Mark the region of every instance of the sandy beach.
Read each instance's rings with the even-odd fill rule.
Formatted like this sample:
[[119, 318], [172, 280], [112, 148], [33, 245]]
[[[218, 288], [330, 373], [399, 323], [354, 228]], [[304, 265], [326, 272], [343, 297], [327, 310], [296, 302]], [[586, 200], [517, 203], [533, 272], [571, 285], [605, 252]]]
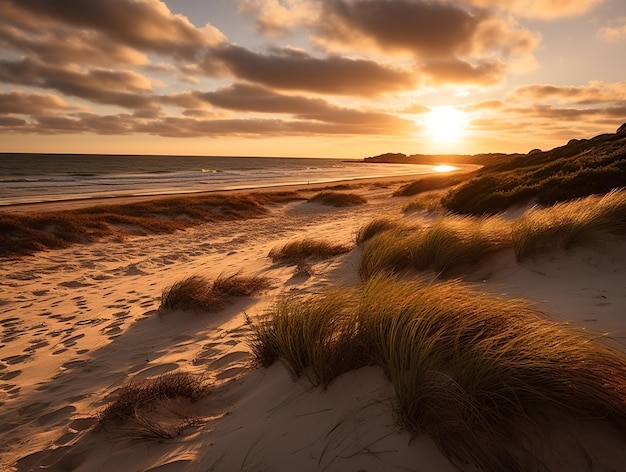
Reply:
[[[266, 369], [255, 366], [247, 340], [250, 327], [281, 295], [314, 295], [328, 288], [359, 285], [360, 248], [328, 259], [313, 261], [309, 274], [296, 274], [292, 265], [273, 263], [267, 256], [272, 248], [298, 238], [313, 237], [353, 245], [356, 232], [375, 217], [391, 216], [428, 224], [437, 216], [422, 212], [402, 214], [405, 198], [391, 195], [407, 178], [360, 180], [349, 191], [363, 196], [368, 203], [341, 209], [308, 201], [322, 186], [293, 188], [304, 198], [271, 206], [271, 212], [258, 218], [210, 223], [167, 234], [128, 237], [119, 243], [107, 240], [0, 261], [0, 469], [10, 471], [139, 471], [162, 472], [205, 471], [345, 471], [350, 470], [385, 471], [406, 470], [453, 471], [458, 469], [427, 435], [412, 436], [396, 421], [394, 391], [381, 368], [372, 366], [343, 374], [326, 388], [312, 386], [306, 379], [293, 380], [280, 362]], [[511, 250], [498, 253], [459, 277], [481, 291], [531, 300], [552, 319], [606, 334], [619, 349], [626, 350], [626, 240], [609, 236], [599, 244], [556, 251], [519, 263]], [[210, 386], [209, 394], [195, 403], [181, 404], [174, 410], [156, 412], [160, 422], [175, 424], [183, 418], [192, 418], [174, 439], [150, 439], [131, 425], [102, 428], [97, 416], [126, 383], [174, 372], [201, 374]], [[196, 274], [212, 277], [238, 273], [272, 278], [272, 287], [253, 297], [239, 297], [216, 314], [159, 310], [162, 291], [180, 279]], [[608, 432], [591, 437], [592, 428], [576, 432], [577, 444], [555, 440], [554, 449], [546, 448], [545, 464], [553, 471], [617, 470], [626, 463], [626, 453], [620, 440]], [[14, 207], [10, 211], [28, 212], [85, 206], [92, 201]], [[140, 200], [123, 199], [114, 203], [132, 203]], [[582, 467], [592, 462], [593, 470]]]

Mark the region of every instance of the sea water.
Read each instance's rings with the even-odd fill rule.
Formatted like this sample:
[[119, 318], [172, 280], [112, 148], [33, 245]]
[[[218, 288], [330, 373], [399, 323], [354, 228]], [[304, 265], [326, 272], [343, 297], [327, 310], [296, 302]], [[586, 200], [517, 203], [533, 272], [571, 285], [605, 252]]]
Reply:
[[283, 185], [324, 183], [363, 178], [421, 174], [434, 172], [433, 166], [410, 164], [388, 164], [318, 158], [283, 158], [249, 157], [122, 155], [4, 154], [0, 154], [0, 206], [29, 203], [122, 196], [167, 195], [233, 189], [263, 188]]

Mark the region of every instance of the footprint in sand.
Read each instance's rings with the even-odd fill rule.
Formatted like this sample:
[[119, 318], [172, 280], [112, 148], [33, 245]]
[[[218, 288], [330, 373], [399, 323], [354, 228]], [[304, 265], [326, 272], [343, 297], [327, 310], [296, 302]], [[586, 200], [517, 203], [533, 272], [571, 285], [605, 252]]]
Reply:
[[0, 381], [8, 381], [13, 379], [20, 375], [22, 372], [21, 370], [17, 370], [15, 371], [11, 371], [0, 374]]
[[37, 420], [38, 425], [45, 425], [65, 423], [67, 420], [77, 409], [73, 406], [66, 406], [41, 416]]
[[14, 364], [22, 363], [29, 359], [32, 355], [31, 354], [28, 354], [24, 355], [17, 355], [4, 358], [0, 359], [5, 363], [11, 365], [16, 365]]
[[251, 355], [249, 352], [241, 351], [237, 351], [225, 355], [214, 361], [209, 365], [209, 369], [219, 369], [228, 365], [251, 357]]
[[79, 281], [67, 281], [69, 282], [64, 282], [57, 284], [60, 286], [68, 288], [78, 288], [91, 286], [92, 284], [87, 283]]
[[40, 412], [51, 405], [51, 402], [34, 402], [18, 409], [18, 414], [21, 416], [39, 415]]

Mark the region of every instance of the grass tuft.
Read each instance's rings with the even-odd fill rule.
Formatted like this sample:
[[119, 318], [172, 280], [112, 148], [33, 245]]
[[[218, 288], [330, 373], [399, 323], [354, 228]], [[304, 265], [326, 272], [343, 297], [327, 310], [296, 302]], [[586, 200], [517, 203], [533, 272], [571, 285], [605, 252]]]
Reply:
[[220, 276], [214, 280], [198, 275], [191, 276], [177, 282], [163, 291], [161, 299], [160, 310], [181, 310], [215, 312], [220, 310], [232, 297], [250, 296], [269, 288], [271, 284], [271, 278], [255, 276], [243, 276], [237, 274], [229, 276]]
[[317, 259], [323, 259], [346, 253], [352, 250], [352, 246], [345, 244], [336, 244], [326, 240], [306, 238], [292, 241], [282, 246], [272, 248], [267, 256], [274, 262], [293, 264], [299, 264], [308, 259], [314, 258]]
[[400, 220], [384, 217], [382, 218], [376, 218], [369, 223], [361, 227], [357, 232], [355, 236], [355, 241], [357, 245], [362, 245], [369, 240], [378, 234], [384, 231], [401, 228], [405, 226]]
[[363, 196], [353, 193], [349, 193], [326, 191], [325, 192], [321, 192], [309, 199], [309, 202], [317, 202], [323, 205], [338, 207], [345, 207], [365, 204], [368, 201]]
[[500, 298], [478, 291], [457, 281], [429, 283], [376, 275], [362, 287], [329, 291], [310, 298], [282, 298], [262, 320], [254, 324], [250, 342], [255, 357], [262, 366], [281, 359], [294, 377], [307, 376], [316, 384], [326, 385], [341, 373], [367, 365], [381, 365], [395, 389], [399, 417], [407, 430], [428, 433], [457, 464], [471, 464], [483, 470], [540, 470], [540, 459], [535, 449], [520, 450], [520, 437], [534, 438], [537, 449], [541, 448], [544, 418], [566, 417], [606, 422], [626, 436], [626, 356], [602, 341], [598, 335], [549, 320], [529, 302]]
[[557, 248], [569, 249], [573, 246], [594, 240], [600, 234], [609, 232], [621, 234], [626, 234], [626, 190], [617, 190], [602, 196], [594, 196], [554, 205], [546, 208], [534, 207], [527, 211], [513, 223], [513, 238], [516, 256], [520, 260]]
[[[99, 413], [99, 424], [104, 425], [110, 423], [118, 425], [131, 422], [137, 427], [140, 435], [149, 437], [166, 438], [171, 438], [177, 435], [187, 426], [193, 422], [192, 418], [181, 413], [175, 402], [182, 399], [194, 402], [208, 394], [209, 388], [201, 377], [185, 372], [176, 372], [162, 375], [158, 377], [144, 380], [131, 382], [123, 386], [113, 401]], [[157, 411], [161, 409], [179, 418], [172, 422], [163, 411]]]
[[[511, 246], [510, 225], [499, 217], [470, 218], [450, 215], [437, 220], [429, 226], [421, 227], [401, 226], [397, 225], [387, 230], [378, 232], [363, 245], [363, 253], [360, 269], [361, 277], [368, 278], [380, 272], [399, 272], [407, 270], [423, 271], [428, 270], [444, 275], [457, 268], [475, 264], [497, 251]], [[366, 227], [361, 231], [366, 234], [371, 231]]]

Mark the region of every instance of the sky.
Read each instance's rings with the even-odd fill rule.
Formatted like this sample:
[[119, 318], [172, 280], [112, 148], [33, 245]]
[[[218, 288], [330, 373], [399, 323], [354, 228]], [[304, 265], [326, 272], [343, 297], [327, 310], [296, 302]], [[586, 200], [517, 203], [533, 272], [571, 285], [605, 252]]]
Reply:
[[421, 154], [520, 152], [561, 146], [573, 138], [586, 138], [615, 131], [626, 119], [626, 0], [11, 0], [0, 0], [0, 152], [25, 152], [360, 158], [390, 152]]

